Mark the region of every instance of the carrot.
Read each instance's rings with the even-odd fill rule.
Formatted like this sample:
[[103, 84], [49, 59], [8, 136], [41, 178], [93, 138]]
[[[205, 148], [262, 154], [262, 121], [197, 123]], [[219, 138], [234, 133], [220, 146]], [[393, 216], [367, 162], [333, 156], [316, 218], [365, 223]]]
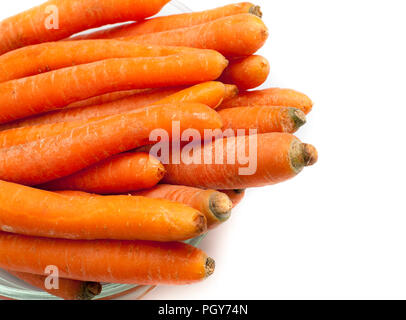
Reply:
[[256, 106], [260, 105], [277, 106], [293, 107], [301, 110], [307, 115], [312, 109], [313, 103], [309, 97], [304, 94], [294, 90], [289, 89], [273, 88], [269, 88], [271, 89], [260, 90], [240, 93], [238, 96], [222, 104], [219, 108], [219, 110], [230, 108], [246, 106]]
[[241, 202], [245, 195], [246, 191], [245, 189], [237, 189], [233, 190], [218, 190], [223, 193], [224, 193], [229, 197], [233, 204], [233, 208], [234, 208]]
[[105, 239], [130, 240], [175, 241], [186, 240], [200, 235], [206, 231], [207, 223], [205, 216], [197, 210], [182, 204], [165, 200], [151, 199], [143, 197], [117, 196], [79, 197], [62, 195], [47, 191], [32, 188], [0, 180], [1, 200], [2, 206], [0, 210], [0, 230], [25, 235], [53, 238], [58, 238], [78, 240]]
[[[216, 189], [243, 189], [251, 187], [257, 187], [279, 183], [294, 177], [306, 166], [314, 164], [317, 160], [317, 152], [313, 146], [301, 143], [295, 136], [285, 133], [269, 133], [260, 135], [242, 136], [221, 139], [214, 143], [208, 143], [202, 147], [200, 163], [185, 164], [185, 160], [177, 164], [172, 163], [165, 165], [167, 173], [162, 183]], [[189, 150], [183, 149], [179, 159], [189, 159]], [[239, 154], [243, 151], [254, 150], [245, 160]], [[234, 158], [234, 164], [228, 160]], [[219, 150], [223, 151], [222, 158]], [[243, 160], [249, 162], [247, 166]], [[246, 173], [240, 170], [245, 169]]]
[[53, 295], [61, 298], [65, 300], [90, 300], [100, 294], [102, 290], [101, 284], [97, 282], [88, 282], [73, 280], [68, 279], [58, 278], [58, 289], [48, 289], [45, 284], [46, 276], [28, 273], [12, 271], [7, 270], [7, 272], [21, 280], [31, 285], [49, 293]]
[[255, 55], [247, 57], [238, 59], [231, 61], [229, 65], [225, 70], [223, 74], [220, 79], [221, 82], [235, 84], [239, 89], [244, 90], [252, 89], [258, 87], [264, 83], [267, 79], [269, 75], [270, 71], [270, 67], [269, 63], [267, 59], [261, 56]]
[[193, 54], [174, 55], [165, 57], [149, 58], [136, 58], [110, 59], [83, 65], [57, 70], [42, 74], [17, 80], [8, 81], [0, 84], [0, 123], [5, 123], [32, 115], [57, 109], [65, 106], [73, 102], [109, 92], [129, 89], [185, 85], [197, 83], [218, 78], [221, 73], [228, 63], [221, 55], [213, 51], [207, 51], [199, 55]]
[[257, 133], [284, 132], [293, 133], [306, 123], [306, 115], [299, 109], [284, 107], [258, 106], [256, 107], [239, 107], [221, 110], [219, 113], [223, 121], [223, 129], [234, 129], [232, 130], [244, 129], [247, 131], [250, 129], [256, 129]]
[[187, 53], [199, 53], [200, 49], [195, 49], [175, 47], [145, 46], [128, 41], [108, 40], [84, 40], [82, 41], [45, 43], [26, 47], [6, 53], [0, 57], [0, 82], [18, 79], [59, 69], [113, 58], [156, 57]]
[[151, 143], [149, 137], [152, 131], [159, 128], [168, 134], [168, 139], [172, 138], [172, 131], [179, 120], [179, 130], [181, 134], [187, 129], [192, 128], [203, 134], [205, 129], [216, 129], [221, 128], [222, 124], [220, 117], [215, 111], [204, 104], [183, 104], [160, 105], [142, 109], [125, 114], [113, 116], [97, 121], [91, 121], [84, 125], [59, 135], [8, 148], [0, 149], [0, 179], [27, 185], [39, 185], [69, 175], [114, 155], [134, 149]]
[[129, 21], [138, 21], [154, 15], [160, 11], [160, 9], [170, 0], [53, 0], [45, 2], [41, 5], [4, 20], [0, 22], [0, 55], [12, 50], [26, 46], [43, 42], [48, 42], [63, 39], [78, 32], [88, 29], [102, 26], [108, 24]]
[[[57, 135], [70, 130], [84, 124], [88, 121], [100, 120], [108, 116], [132, 111], [149, 105], [187, 103], [196, 102], [206, 104], [215, 109], [222, 102], [225, 94], [225, 86], [219, 82], [207, 82], [182, 90], [179, 88], [161, 89], [147, 94], [142, 93], [120, 100], [103, 105], [81, 108], [62, 110], [37, 117], [26, 119], [9, 124], [3, 125], [2, 129], [13, 126], [20, 126], [17, 128], [6, 130], [0, 132], [0, 148], [5, 148]], [[38, 123], [47, 123], [45, 124], [37, 124]]]
[[129, 35], [119, 39], [134, 41], [141, 44], [158, 45], [181, 46], [215, 50], [227, 57], [238, 57], [251, 55], [261, 48], [268, 37], [268, 31], [262, 20], [257, 16], [250, 14], [241, 14], [227, 17], [203, 24], [181, 29], [177, 29], [155, 33], [146, 34], [133, 36]]
[[0, 232], [0, 267], [11, 270], [43, 275], [46, 267], [53, 264], [58, 268], [60, 277], [85, 281], [131, 284], [151, 285], [168, 284], [172, 285], [191, 284], [205, 279], [214, 272], [215, 262], [199, 249], [187, 244], [176, 242], [162, 243], [138, 241], [117, 241], [111, 240], [79, 241], [39, 238], [16, 235]]
[[170, 185], [166, 185], [162, 184], [148, 190], [131, 193], [131, 195], [139, 196], [143, 196], [156, 199], [165, 199], [186, 204], [198, 210], [204, 214], [208, 222], [208, 227], [211, 228], [229, 219], [231, 213], [232, 203], [226, 194], [213, 190], [205, 190], [191, 187]]
[[[140, 92], [130, 96], [110, 102], [90, 106], [64, 109], [46, 113], [12, 122], [4, 124], [0, 128], [4, 130], [16, 129], [18, 130], [0, 132], [0, 136], [10, 136], [11, 132], [19, 136], [26, 142], [36, 140], [40, 137], [45, 137], [45, 132], [62, 132], [77, 125], [64, 123], [62, 122], [75, 122], [79, 123], [90, 120], [132, 111], [153, 104], [166, 97], [181, 90], [177, 87], [175, 88], [149, 90], [148, 92]], [[8, 138], [7, 145], [15, 145], [23, 142], [17, 143]], [[33, 135], [34, 132], [38, 132], [40, 135]], [[5, 146], [3, 138], [1, 144]], [[61, 127], [59, 131], [56, 128]], [[53, 125], [58, 123], [58, 125]]]
[[256, 6], [251, 3], [245, 2], [241, 3], [228, 5], [210, 10], [200, 12], [188, 13], [159, 17], [143, 21], [132, 23], [95, 32], [88, 34], [73, 37], [73, 39], [89, 39], [114, 38], [147, 34], [189, 27], [206, 23], [222, 18], [244, 13], [249, 13], [257, 16], [261, 18], [262, 14], [259, 6]]
[[165, 173], [164, 167], [156, 158], [145, 153], [127, 153], [114, 156], [83, 170], [66, 177], [53, 181], [39, 187], [48, 190], [79, 190], [93, 193], [104, 194], [117, 194], [151, 188], [157, 184], [163, 177]]

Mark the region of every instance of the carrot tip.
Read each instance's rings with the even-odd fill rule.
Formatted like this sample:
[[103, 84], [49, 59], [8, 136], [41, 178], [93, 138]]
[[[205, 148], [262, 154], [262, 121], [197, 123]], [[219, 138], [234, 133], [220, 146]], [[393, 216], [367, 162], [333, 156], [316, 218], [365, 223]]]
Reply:
[[295, 127], [296, 130], [303, 126], [305, 123], [306, 125], [306, 116], [304, 112], [298, 109], [294, 108], [290, 108], [289, 111], [289, 113], [294, 123]]
[[79, 296], [79, 300], [90, 300], [101, 293], [102, 289], [102, 285], [100, 283], [96, 282], [85, 282], [84, 285], [82, 294]]
[[263, 16], [263, 14], [261, 10], [261, 7], [259, 6], [253, 5], [255, 6], [250, 7], [249, 12], [250, 13], [259, 17], [260, 18], [264, 17]]
[[236, 85], [226, 84], [225, 83], [226, 89], [226, 94], [223, 102], [226, 102], [237, 96], [239, 94], [239, 90], [237, 86]]
[[208, 277], [212, 275], [214, 273], [215, 269], [215, 260], [209, 257], [206, 260], [205, 269], [206, 273], [206, 277]]
[[207, 231], [207, 220], [205, 216], [203, 214], [199, 213], [196, 217], [195, 219], [197, 234], [201, 235], [202, 234]]
[[315, 164], [318, 160], [318, 154], [317, 150], [313, 145], [309, 144], [305, 144], [303, 145], [304, 151], [304, 156], [305, 166], [311, 166]]
[[225, 194], [220, 192], [215, 192], [210, 198], [209, 203], [210, 209], [213, 213], [219, 220], [223, 222], [229, 219], [231, 215], [231, 211], [233, 206], [231, 199]]
[[304, 155], [304, 144], [299, 141], [300, 140], [294, 140], [291, 146], [289, 154], [290, 155], [291, 165], [293, 169], [296, 173], [298, 173], [303, 170], [305, 166]]

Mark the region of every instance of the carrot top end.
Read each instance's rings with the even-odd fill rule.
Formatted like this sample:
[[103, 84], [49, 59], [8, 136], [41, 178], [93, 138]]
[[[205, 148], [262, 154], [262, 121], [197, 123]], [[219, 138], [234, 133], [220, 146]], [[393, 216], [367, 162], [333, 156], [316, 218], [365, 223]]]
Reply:
[[291, 118], [293, 121], [295, 130], [297, 130], [301, 127], [306, 124], [306, 116], [304, 112], [298, 109], [294, 108], [289, 108], [289, 114]]
[[215, 216], [219, 221], [223, 222], [229, 219], [231, 215], [231, 211], [233, 206], [231, 199], [225, 194], [220, 192], [216, 192], [210, 197], [209, 204], [210, 209]]
[[82, 291], [79, 296], [78, 299], [79, 300], [91, 300], [95, 297], [100, 294], [102, 290], [102, 286], [100, 283], [96, 282], [85, 282], [83, 285]]
[[261, 7], [259, 6], [255, 5], [251, 7], [250, 6], [249, 13], [257, 16], [260, 18], [264, 17], [263, 16], [263, 12], [262, 14]]
[[304, 144], [302, 143], [298, 140], [294, 140], [292, 144], [291, 145], [289, 153], [292, 168], [296, 174], [300, 173], [303, 169], [305, 167], [304, 154]]
[[318, 152], [316, 148], [313, 145], [309, 144], [305, 144], [303, 145], [304, 151], [304, 156], [305, 166], [311, 166], [318, 162]]
[[205, 267], [206, 277], [207, 277], [211, 276], [214, 272], [215, 270], [215, 260], [209, 257], [206, 260]]

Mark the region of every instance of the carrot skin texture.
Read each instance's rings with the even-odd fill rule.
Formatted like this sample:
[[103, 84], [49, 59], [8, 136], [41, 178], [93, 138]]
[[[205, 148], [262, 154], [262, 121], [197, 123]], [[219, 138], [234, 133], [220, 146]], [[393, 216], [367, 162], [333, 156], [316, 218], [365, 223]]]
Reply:
[[83, 39], [98, 39], [103, 38], [107, 39], [138, 35], [161, 32], [176, 29], [190, 27], [206, 23], [229, 16], [246, 13], [254, 14], [260, 17], [262, 16], [259, 8], [251, 3], [247, 2], [232, 4], [206, 11], [180, 14], [154, 18], [143, 21], [137, 22], [122, 26], [115, 27], [80, 36], [73, 37], [74, 40]]
[[100, 283], [94, 282], [86, 282], [68, 279], [58, 278], [59, 289], [47, 289], [45, 285], [46, 276], [28, 273], [11, 271], [7, 270], [7, 272], [18, 278], [23, 281], [31, 285], [49, 293], [53, 295], [61, 298], [65, 300], [91, 300], [96, 296], [101, 293], [102, 287]]
[[40, 186], [41, 189], [50, 190], [80, 190], [86, 192], [101, 194], [117, 194], [151, 188], [157, 184], [163, 177], [165, 173], [165, 168], [156, 158], [145, 153], [127, 153], [114, 156], [83, 170], [66, 177], [56, 180]]
[[71, 122], [60, 122], [60, 123], [40, 125], [28, 127], [17, 128], [6, 130], [0, 132], [0, 149], [10, 148], [14, 146], [21, 145], [46, 138], [52, 137], [70, 131], [79, 126], [86, 124], [86, 122], [82, 121], [73, 121]]
[[207, 227], [206, 219], [203, 214], [192, 208], [182, 204], [169, 201], [142, 197], [120, 196], [110, 196], [86, 197], [68, 196], [2, 181], [0, 181], [1, 203], [6, 202], [0, 210], [0, 230], [20, 234], [32, 236], [78, 240], [108, 239], [127, 240], [176, 241], [183, 241], [197, 236], [205, 232]]
[[[48, 42], [63, 39], [78, 32], [112, 23], [141, 20], [156, 14], [169, 0], [98, 0], [51, 0], [12, 17], [6, 19], [0, 22], [0, 55], [12, 50], [26, 46], [43, 42]], [[52, 13], [54, 18], [56, 8], [58, 13], [58, 25], [50, 24], [50, 18]]]
[[74, 67], [61, 69], [38, 75], [17, 80], [8, 81], [0, 84], [0, 103], [2, 107], [0, 111], [0, 123], [4, 123], [41, 113], [61, 108], [75, 101], [81, 100], [113, 91], [185, 85], [190, 85], [218, 78], [221, 73], [228, 63], [221, 55], [213, 51], [207, 51], [203, 54], [188, 54], [151, 58], [134, 58], [110, 59]]
[[132, 193], [130, 194], [134, 196], [143, 196], [158, 199], [164, 199], [182, 203], [188, 205], [205, 214], [208, 222], [208, 227], [212, 228], [227, 220], [230, 216], [232, 204], [229, 198], [225, 195], [215, 190], [207, 190], [184, 186], [168, 185], [161, 184], [151, 189]]
[[255, 107], [239, 107], [226, 109], [219, 111], [219, 115], [223, 118], [223, 130], [230, 129], [236, 130], [241, 129], [245, 129], [247, 134], [249, 129], [256, 129], [258, 134], [259, 133], [282, 132], [293, 133], [306, 123], [306, 118], [304, 113], [299, 109], [284, 107], [259, 106]]
[[[260, 187], [283, 182], [294, 177], [306, 166], [305, 151], [305, 145], [300, 142], [298, 138], [290, 134], [284, 133], [269, 133], [263, 134], [220, 139], [215, 143], [206, 143], [201, 149], [201, 164], [186, 164], [182, 161], [181, 164], [165, 164], [167, 173], [162, 182], [169, 184], [192, 186], [200, 188], [223, 189], [244, 189], [254, 187]], [[247, 154], [250, 146], [256, 151], [250, 158], [251, 167], [247, 175], [242, 175], [239, 169], [249, 167], [246, 165], [241, 165], [238, 157], [235, 153], [239, 150], [246, 150]], [[221, 164], [216, 159], [216, 148], [223, 148], [223, 158], [220, 158]], [[235, 155], [235, 164], [229, 164], [226, 157], [231, 155]], [[188, 155], [181, 152], [181, 159], [186, 159]], [[211, 164], [209, 164], [207, 159], [211, 159]]]
[[194, 128], [203, 135], [205, 129], [218, 129], [222, 127], [222, 122], [220, 117], [216, 112], [206, 105], [189, 103], [190, 104], [160, 105], [142, 109], [129, 113], [110, 117], [97, 121], [93, 121], [62, 134], [21, 145], [0, 149], [0, 179], [27, 185], [38, 185], [67, 176], [117, 154], [131, 150], [151, 143], [149, 139], [150, 133], [155, 129], [160, 128], [169, 134], [168, 138], [171, 139], [172, 125], [179, 121], [181, 133], [190, 128]]
[[130, 96], [137, 95], [137, 94], [148, 93], [155, 90], [147, 89], [134, 89], [132, 90], [125, 90], [113, 92], [97, 96], [79, 101], [70, 104], [65, 108], [79, 108], [103, 104], [115, 101], [126, 98]]
[[[172, 88], [156, 90], [147, 94], [142, 93], [110, 103], [98, 106], [72, 109], [59, 111], [13, 123], [11, 125], [18, 125], [23, 127], [0, 131], [0, 148], [5, 148], [34, 141], [64, 133], [86, 123], [86, 121], [93, 121], [100, 120], [105, 117], [128, 112], [143, 108], [149, 105], [187, 103], [202, 103], [215, 109], [222, 102], [225, 95], [225, 86], [219, 82], [207, 82], [182, 90], [179, 88]], [[3, 128], [9, 127], [5, 124]], [[30, 124], [34, 126], [25, 126]]]
[[190, 284], [203, 280], [214, 272], [214, 261], [208, 257], [203, 251], [187, 244], [178, 242], [158, 243], [154, 242], [101, 240], [93, 241], [78, 241], [40, 238], [9, 234], [0, 232], [0, 267], [11, 270], [43, 275], [45, 268], [49, 265], [54, 265], [58, 267], [60, 276], [64, 278], [100, 282], [130, 284], [152, 285], [167, 284], [173, 285]]
[[124, 37], [119, 39], [134, 41], [141, 44], [177, 46], [181, 46], [205, 49], [212, 49], [217, 51], [227, 57], [239, 57], [252, 55], [262, 47], [268, 37], [268, 29], [260, 18], [251, 14], [240, 14], [238, 15], [230, 16], [207, 23], [187, 28], [177, 29], [161, 32], [141, 35]]
[[[148, 92], [140, 92], [130, 96], [110, 102], [94, 105], [82, 107], [62, 109], [26, 118], [9, 123], [3, 124], [0, 128], [4, 132], [0, 132], [0, 136], [13, 134], [21, 137], [20, 141], [28, 142], [39, 139], [32, 134], [35, 132], [39, 134], [39, 137], [46, 137], [48, 132], [62, 132], [76, 126], [82, 122], [100, 119], [104, 117], [130, 112], [152, 104], [172, 94], [176, 93], [180, 89], [176, 88], [160, 89], [149, 90]], [[9, 145], [16, 145], [10, 138], [7, 143], [1, 142], [2, 146]], [[12, 131], [5, 131], [15, 129]]]
[[183, 48], [177, 47], [143, 46], [128, 41], [108, 40], [82, 40], [84, 41], [46, 43], [30, 46], [15, 50], [0, 56], [0, 82], [8, 81], [22, 78], [76, 65], [86, 64], [107, 59], [120, 58], [149, 57], [157, 57], [185, 53], [199, 53], [198, 49]]
[[217, 109], [221, 110], [229, 108], [240, 107], [264, 105], [273, 106], [278, 106], [291, 107], [296, 108], [302, 110], [306, 115], [312, 110], [313, 104], [312, 100], [304, 94], [294, 90], [289, 89], [275, 88], [269, 88], [271, 89], [259, 90], [255, 91], [243, 92], [233, 99], [226, 101]]
[[267, 79], [269, 75], [270, 71], [270, 67], [269, 63], [267, 59], [261, 56], [255, 55], [230, 61], [230, 63], [219, 80], [225, 83], [235, 84], [240, 90], [244, 90], [253, 89], [263, 84]]

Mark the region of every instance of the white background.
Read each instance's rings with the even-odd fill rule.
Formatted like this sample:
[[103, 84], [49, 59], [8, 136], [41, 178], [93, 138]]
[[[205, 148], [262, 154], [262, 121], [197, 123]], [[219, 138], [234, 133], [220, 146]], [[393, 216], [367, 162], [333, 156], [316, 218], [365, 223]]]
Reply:
[[[308, 118], [308, 125], [297, 133], [301, 139], [317, 146], [321, 155], [316, 167], [308, 168], [297, 178], [284, 184], [256, 190], [249, 190], [246, 199], [235, 211], [230, 221], [209, 234], [202, 247], [217, 263], [216, 273], [203, 283], [184, 287], [160, 287], [148, 295], [150, 299], [365, 299], [377, 298], [390, 299], [406, 298], [406, 256], [405, 161], [406, 83], [406, 25], [404, 1], [389, 1], [255, 0], [262, 7], [265, 21], [270, 29], [270, 39], [261, 51], [271, 62], [271, 74], [267, 86], [289, 87], [307, 93], [315, 102], [314, 110]], [[0, 19], [43, 1], [0, 1]], [[183, 0], [192, 10], [197, 11], [227, 4], [234, 1], [208, 0]]]

